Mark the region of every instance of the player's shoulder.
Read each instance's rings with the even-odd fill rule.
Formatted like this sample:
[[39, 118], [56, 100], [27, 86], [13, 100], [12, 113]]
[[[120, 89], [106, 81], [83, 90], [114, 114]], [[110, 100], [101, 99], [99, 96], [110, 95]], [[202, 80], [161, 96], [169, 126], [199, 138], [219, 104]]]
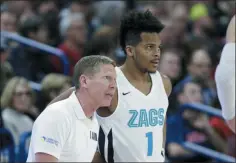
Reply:
[[160, 75], [162, 79], [163, 85], [164, 83], [165, 90], [167, 95], [169, 96], [172, 90], [172, 85], [171, 81], [169, 77], [159, 72], [158, 72]]

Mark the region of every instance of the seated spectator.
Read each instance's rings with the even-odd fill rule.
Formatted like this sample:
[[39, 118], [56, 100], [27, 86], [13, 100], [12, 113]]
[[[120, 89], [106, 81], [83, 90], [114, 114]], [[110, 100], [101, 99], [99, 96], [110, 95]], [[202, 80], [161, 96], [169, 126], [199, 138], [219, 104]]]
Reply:
[[[64, 52], [67, 57], [69, 61], [70, 67], [70, 68], [69, 72], [71, 76], [73, 73], [73, 68], [78, 60], [82, 57], [82, 56], [84, 45], [87, 39], [86, 36], [87, 35], [86, 24], [83, 14], [79, 13], [75, 14], [72, 14], [67, 16], [63, 18], [60, 23], [60, 33], [64, 40], [58, 47], [60, 49]], [[61, 73], [62, 71], [63, 73], [63, 68], [61, 62], [58, 57], [52, 57], [52, 63], [57, 72]]]
[[[117, 66], [119, 66], [123, 64], [126, 58], [126, 56], [118, 44], [118, 29], [114, 27], [108, 25], [104, 25], [99, 28], [98, 29], [94, 34], [92, 39], [97, 48], [93, 48], [96, 49], [99, 47], [100, 49], [104, 49], [100, 52], [105, 52], [104, 50], [107, 49], [106, 51], [109, 49], [109, 53], [106, 54], [106, 56], [108, 56], [112, 58], [112, 59], [116, 61]], [[87, 48], [92, 45], [89, 42], [85, 48], [90, 49], [92, 48]], [[101, 39], [101, 43], [99, 43], [99, 39]], [[86, 50], [85, 53], [87, 53]], [[96, 42], [98, 43], [95, 43]], [[102, 47], [103, 46], [105, 47]]]
[[211, 77], [211, 72], [212, 64], [211, 59], [207, 51], [203, 49], [198, 49], [193, 52], [189, 60], [187, 67], [188, 75], [174, 87], [173, 91], [176, 92], [178, 92], [182, 85], [189, 81], [193, 78], [197, 78], [201, 80], [202, 80], [201, 85], [201, 86], [203, 89], [203, 100], [204, 104], [211, 105], [213, 105], [217, 97], [214, 81]]
[[1, 80], [0, 83], [0, 94], [1, 94], [4, 87], [10, 78], [13, 77], [13, 71], [12, 67], [9, 63], [8, 61], [7, 63], [7, 59], [9, 55], [9, 50], [7, 46], [7, 44], [6, 44], [4, 39], [1, 39], [0, 52], [0, 60], [1, 64], [0, 75]]
[[93, 36], [91, 40], [85, 44], [85, 46], [83, 56], [87, 56], [97, 54], [103, 55], [107, 56], [111, 58], [117, 62], [117, 57], [115, 51], [117, 48], [117, 37], [116, 32], [112, 27], [108, 26], [104, 26], [97, 30], [96, 32]]
[[63, 92], [68, 89], [72, 86], [72, 80], [70, 77], [60, 74], [51, 73], [51, 74], [46, 75], [42, 81], [41, 84], [42, 85], [39, 100], [37, 106], [39, 107], [40, 111], [41, 112], [42, 112], [50, 101]]
[[38, 114], [37, 110], [34, 106], [34, 99], [33, 92], [29, 85], [29, 83], [25, 78], [19, 77], [13, 77], [7, 84], [4, 89], [1, 97], [1, 101], [2, 115], [4, 127], [8, 129], [12, 134], [14, 138], [14, 140], [17, 146], [19, 143], [19, 137], [25, 132], [31, 131], [33, 124], [34, 120]]
[[[182, 114], [178, 113], [169, 117], [174, 121], [167, 125], [167, 141], [166, 145], [168, 157], [174, 159], [175, 161], [178, 157], [179, 161], [185, 161], [189, 162], [193, 161], [197, 161], [201, 162], [205, 161], [209, 161], [210, 159], [201, 155], [192, 152], [182, 147], [179, 143], [181, 142], [181, 138], [180, 134], [184, 134], [184, 141], [188, 141], [220, 152], [226, 152], [226, 142], [215, 130], [213, 126], [209, 122], [209, 117], [205, 114], [198, 111], [193, 110], [189, 109], [185, 109]], [[202, 103], [203, 99], [201, 85], [196, 80], [192, 80], [185, 83], [181, 89], [181, 90], [176, 96], [178, 104], [181, 105], [187, 103]], [[183, 119], [184, 129], [183, 133], [179, 133], [175, 130], [178, 128], [178, 124], [182, 125], [178, 120], [179, 115]]]
[[6, 9], [7, 10], [3, 10], [3, 12], [1, 9], [0, 21], [1, 27], [0, 25], [0, 30], [2, 31], [11, 32], [15, 33], [17, 30], [17, 19], [15, 14], [13, 13], [12, 13]]
[[[11, 51], [9, 58], [9, 61], [12, 66], [14, 71], [17, 76], [21, 76], [29, 80], [37, 82], [40, 82], [44, 75], [51, 72], [52, 71], [50, 62], [48, 60], [48, 55], [42, 54], [44, 53], [35, 48], [31, 47], [26, 47], [22, 45], [19, 45]], [[48, 37], [48, 31], [43, 21], [40, 17], [31, 17], [25, 20], [20, 26], [20, 34], [24, 37], [43, 43], [47, 43]]]
[[166, 49], [166, 50], [162, 52], [160, 64], [159, 68], [160, 72], [169, 77], [173, 85], [175, 85], [176, 81], [178, 80], [180, 76], [182, 71], [181, 70], [181, 55], [179, 51], [172, 49]]

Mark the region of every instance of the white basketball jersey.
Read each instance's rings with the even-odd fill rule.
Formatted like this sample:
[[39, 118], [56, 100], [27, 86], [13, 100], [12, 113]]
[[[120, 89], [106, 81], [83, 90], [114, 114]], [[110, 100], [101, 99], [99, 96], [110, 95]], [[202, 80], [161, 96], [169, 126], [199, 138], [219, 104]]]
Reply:
[[152, 87], [150, 92], [147, 96], [131, 85], [124, 75], [120, 68], [116, 67], [117, 77], [118, 100], [118, 104], [116, 109], [114, 113], [108, 117], [101, 117], [97, 114], [98, 123], [100, 124], [99, 141], [99, 150], [101, 154], [107, 162], [163, 162], [164, 159], [162, 151], [163, 133], [163, 128], [167, 109], [168, 105], [168, 98], [165, 91], [164, 86], [161, 75], [157, 72], [151, 75], [152, 83]]

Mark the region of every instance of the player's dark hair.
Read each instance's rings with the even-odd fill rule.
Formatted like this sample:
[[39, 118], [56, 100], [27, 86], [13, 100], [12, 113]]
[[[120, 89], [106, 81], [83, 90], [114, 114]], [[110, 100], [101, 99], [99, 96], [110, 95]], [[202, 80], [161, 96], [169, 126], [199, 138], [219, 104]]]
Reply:
[[148, 10], [144, 12], [132, 11], [125, 16], [124, 17], [122, 21], [121, 19], [120, 32], [120, 45], [126, 54], [125, 49], [125, 47], [128, 45], [136, 46], [141, 40], [140, 35], [143, 32], [153, 32], [160, 33], [164, 27], [164, 26], [154, 15], [153, 17], [152, 13]]
[[93, 76], [95, 73], [100, 71], [100, 66], [104, 64], [110, 64], [114, 66], [115, 66], [115, 62], [111, 59], [109, 57], [98, 55], [90, 55], [92, 56], [87, 56], [82, 58], [78, 61], [74, 67], [74, 72], [73, 77], [75, 88], [78, 89], [80, 88], [80, 81], [79, 79], [81, 75]]

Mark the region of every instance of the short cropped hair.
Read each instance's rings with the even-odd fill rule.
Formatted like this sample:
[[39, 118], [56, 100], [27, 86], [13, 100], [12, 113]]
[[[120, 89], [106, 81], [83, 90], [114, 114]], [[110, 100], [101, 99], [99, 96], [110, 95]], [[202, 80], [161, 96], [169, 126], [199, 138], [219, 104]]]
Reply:
[[92, 76], [96, 73], [100, 71], [100, 66], [106, 64], [110, 64], [114, 66], [115, 68], [115, 63], [111, 58], [104, 56], [96, 55], [92, 55], [90, 56], [86, 56], [80, 59], [76, 64], [74, 68], [73, 81], [74, 79], [75, 88], [78, 89], [80, 88], [80, 82], [79, 80], [80, 76], [84, 74], [85, 75]]
[[121, 22], [120, 31], [120, 45], [126, 54], [125, 47], [128, 45], [136, 46], [141, 40], [140, 35], [142, 32], [153, 32], [160, 33], [164, 27], [164, 25], [154, 16], [152, 14], [148, 9], [147, 11], [143, 12], [136, 11], [132, 11], [125, 16]]

